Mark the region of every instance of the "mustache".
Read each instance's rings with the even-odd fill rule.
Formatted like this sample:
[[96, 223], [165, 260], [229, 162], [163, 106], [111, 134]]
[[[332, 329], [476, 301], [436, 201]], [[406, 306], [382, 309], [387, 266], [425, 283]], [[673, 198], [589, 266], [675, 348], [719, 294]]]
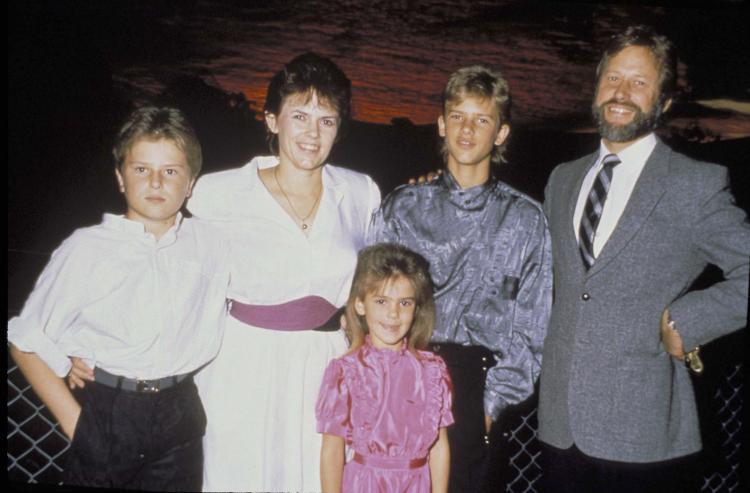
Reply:
[[615, 104], [627, 107], [635, 111], [640, 111], [640, 108], [636, 105], [628, 101], [618, 101], [613, 98], [604, 102], [599, 105], [599, 109], [603, 109], [606, 105], [611, 104]]

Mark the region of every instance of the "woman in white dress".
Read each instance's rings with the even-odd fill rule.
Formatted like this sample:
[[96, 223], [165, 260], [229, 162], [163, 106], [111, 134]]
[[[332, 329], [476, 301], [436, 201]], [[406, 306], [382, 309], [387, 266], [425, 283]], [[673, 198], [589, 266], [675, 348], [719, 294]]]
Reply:
[[231, 306], [222, 347], [217, 358], [195, 378], [209, 419], [205, 439], [204, 491], [319, 491], [320, 436], [315, 430], [315, 402], [324, 370], [330, 360], [346, 352], [347, 343], [336, 322], [332, 330], [316, 330], [328, 320], [337, 320], [336, 309], [345, 305], [358, 252], [364, 245], [371, 215], [380, 203], [380, 191], [368, 176], [325, 163], [330, 151], [350, 115], [351, 83], [332, 61], [309, 52], [293, 60], [271, 79], [264, 108], [269, 140], [276, 156], [257, 157], [241, 168], [210, 174], [199, 179], [187, 207], [195, 216], [211, 221], [224, 230], [232, 243], [233, 261], [229, 294]]

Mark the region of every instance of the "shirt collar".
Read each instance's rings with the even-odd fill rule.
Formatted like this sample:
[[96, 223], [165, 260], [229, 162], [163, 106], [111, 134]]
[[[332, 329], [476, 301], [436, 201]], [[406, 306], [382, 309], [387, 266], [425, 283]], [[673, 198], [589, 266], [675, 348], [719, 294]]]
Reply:
[[[656, 135], [652, 132], [616, 154], [622, 164], [617, 167], [629, 166], [642, 167], [645, 162], [648, 158], [657, 144]], [[600, 143], [600, 150], [598, 159], [596, 163], [598, 167], [605, 156], [613, 153], [606, 148], [603, 139]]]
[[[248, 187], [251, 189], [262, 184], [258, 174], [258, 170], [277, 166], [279, 162], [278, 156], [258, 156], [242, 167], [242, 171], [249, 174]], [[344, 190], [346, 187], [346, 182], [337, 178], [331, 171], [327, 163], [322, 166], [322, 184], [324, 189], [330, 190], [337, 205], [344, 196]]]
[[442, 174], [439, 182], [447, 192], [451, 203], [457, 207], [464, 210], [476, 210], [484, 208], [488, 199], [493, 195], [491, 193], [495, 186], [497, 179], [491, 174], [489, 179], [485, 183], [464, 189], [458, 183], [447, 168]]
[[[127, 234], [137, 235], [145, 239], [154, 239], [153, 235], [146, 232], [145, 227], [142, 223], [128, 219], [124, 215], [120, 215], [105, 213], [102, 221], [102, 225], [108, 228], [123, 232]], [[183, 223], [183, 217], [180, 211], [178, 212], [175, 219], [175, 224], [166, 231], [158, 241], [159, 246], [166, 246], [170, 245], [176, 241], [178, 233]]]

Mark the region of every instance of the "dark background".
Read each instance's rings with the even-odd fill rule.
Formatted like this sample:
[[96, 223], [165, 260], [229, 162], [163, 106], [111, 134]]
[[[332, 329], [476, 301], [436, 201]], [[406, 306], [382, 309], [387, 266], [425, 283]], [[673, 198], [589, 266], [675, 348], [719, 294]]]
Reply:
[[[296, 22], [330, 24], [328, 17], [313, 12], [319, 1], [297, 10], [293, 1], [255, 10], [243, 2], [31, 2], [8, 5], [8, 317], [17, 314], [52, 250], [76, 228], [98, 223], [103, 212], [123, 212], [123, 202], [116, 188], [109, 148], [119, 123], [137, 104], [148, 102], [182, 107], [195, 126], [204, 149], [204, 173], [240, 165], [256, 155], [268, 153], [258, 112], [262, 99], [248, 97], [262, 91], [268, 76], [305, 46], [305, 32], [261, 61], [258, 57], [257, 81], [243, 90], [235, 72], [212, 74], [210, 62], [221, 58], [233, 43], [235, 26], [265, 27], [270, 20], [292, 31]], [[394, 71], [380, 59], [366, 65], [369, 34], [359, 34], [357, 24], [331, 35], [310, 34], [311, 46], [339, 62], [355, 84], [355, 108], [379, 103], [395, 111], [379, 113], [358, 112], [350, 130], [334, 148], [330, 161], [370, 174], [386, 193], [408, 178], [440, 166], [436, 127], [419, 114], [411, 119], [402, 109], [433, 104], [448, 74], [466, 62], [455, 52], [443, 66], [446, 55], [437, 51], [455, 41], [485, 47], [488, 58], [500, 39], [540, 40], [548, 31], [561, 39], [553, 48], [575, 76], [544, 65], [544, 53], [525, 52], [521, 42], [502, 56], [528, 57], [529, 67], [511, 65], [508, 71], [515, 102], [508, 163], [497, 171], [503, 179], [540, 201], [549, 171], [557, 164], [595, 150], [598, 143], [587, 116], [600, 40], [632, 22], [651, 21], [676, 41], [683, 61], [680, 99], [666, 121], [662, 135], [674, 147], [693, 157], [727, 165], [738, 202], [747, 211], [750, 203], [747, 184], [750, 150], [750, 123], [746, 111], [710, 110], [696, 101], [710, 99], [750, 102], [747, 11], [742, 2], [683, 2], [680, 8], [645, 2], [498, 2], [459, 18], [446, 7], [437, 18], [420, 2], [384, 2], [393, 9], [393, 22], [411, 22], [420, 13], [433, 16], [407, 32], [423, 43], [425, 39], [441, 39], [445, 45], [411, 47], [400, 39], [394, 63], [412, 50], [434, 50], [437, 61], [408, 60], [408, 71], [391, 76], [395, 90], [367, 84], [380, 71]], [[745, 336], [737, 333], [705, 347], [706, 374], [695, 381], [703, 414], [708, 416], [714, 389], [726, 370], [744, 360]], [[704, 421], [707, 463], [715, 459], [722, 445], [714, 442], [717, 423], [708, 418]], [[219, 50], [203, 23], [212, 16], [229, 26]], [[252, 67], [256, 57], [251, 45], [238, 38], [243, 63]], [[413, 63], [435, 73], [409, 89], [409, 77], [418, 78]], [[720, 273], [710, 269], [697, 283], [698, 288], [720, 277]], [[481, 48], [466, 60], [472, 64], [483, 57]], [[497, 35], [496, 39], [474, 29], [479, 25]], [[537, 79], [524, 80], [524, 67]], [[469, 36], [454, 40], [444, 32]], [[128, 80], [132, 66], [141, 70]], [[180, 63], [164, 70], [169, 59]], [[143, 73], [154, 73], [154, 78], [144, 80]]]

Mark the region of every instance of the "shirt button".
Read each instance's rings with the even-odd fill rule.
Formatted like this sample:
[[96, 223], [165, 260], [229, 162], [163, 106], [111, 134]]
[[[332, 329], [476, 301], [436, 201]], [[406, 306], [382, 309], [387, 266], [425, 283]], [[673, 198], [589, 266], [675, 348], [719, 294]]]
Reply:
[[590, 295], [588, 293], [584, 292], [581, 296], [581, 299], [584, 301], [588, 301], [590, 299]]

